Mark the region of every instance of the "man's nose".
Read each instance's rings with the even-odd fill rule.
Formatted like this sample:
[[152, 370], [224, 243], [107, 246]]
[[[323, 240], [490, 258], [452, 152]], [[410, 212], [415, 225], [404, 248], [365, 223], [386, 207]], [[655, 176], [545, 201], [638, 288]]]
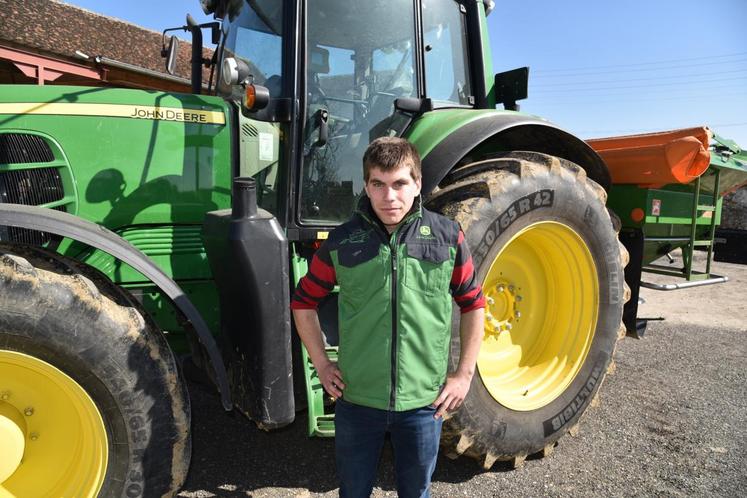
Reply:
[[396, 190], [390, 187], [386, 187], [384, 191], [384, 199], [387, 200], [395, 200], [396, 198]]

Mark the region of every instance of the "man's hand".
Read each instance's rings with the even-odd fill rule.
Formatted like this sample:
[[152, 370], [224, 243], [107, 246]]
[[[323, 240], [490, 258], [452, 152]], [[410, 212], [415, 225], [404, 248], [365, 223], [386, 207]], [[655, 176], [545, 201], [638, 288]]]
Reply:
[[484, 309], [479, 308], [462, 314], [460, 318], [460, 333], [461, 345], [459, 362], [456, 371], [448, 376], [443, 389], [432, 405], [437, 411], [433, 418], [439, 419], [444, 416], [447, 411], [453, 411], [461, 406], [469, 390], [472, 378], [474, 374], [479, 350], [483, 336], [484, 318]]
[[444, 416], [447, 411], [452, 411], [460, 407], [469, 390], [472, 376], [466, 373], [456, 373], [448, 375], [445, 385], [437, 399], [431, 405], [437, 409], [434, 418], [438, 419]]
[[336, 362], [328, 361], [316, 368], [323, 386], [327, 393], [336, 399], [342, 397], [342, 390], [346, 387], [342, 380], [342, 375]]

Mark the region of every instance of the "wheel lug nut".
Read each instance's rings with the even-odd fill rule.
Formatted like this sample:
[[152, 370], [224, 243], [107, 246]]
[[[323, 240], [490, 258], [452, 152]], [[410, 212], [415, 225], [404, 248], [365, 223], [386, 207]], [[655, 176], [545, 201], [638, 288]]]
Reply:
[[521, 315], [520, 311], [516, 311], [515, 314], [516, 318], [520, 318], [521, 316]]
[[508, 290], [509, 288], [509, 292], [513, 293], [514, 291], [514, 287], [513, 285], [509, 285]]
[[488, 305], [490, 305], [492, 306], [495, 302], [493, 298], [492, 297], [488, 297], [487, 300]]
[[505, 326], [506, 330], [511, 330], [512, 328], [512, 324], [510, 323], [506, 323]]
[[38, 433], [34, 432], [32, 432], [29, 437], [32, 441], [36, 441], [39, 437]]
[[498, 286], [497, 290], [499, 291], [497, 292], [504, 292], [505, 289], [504, 286], [500, 285], [502, 286]]
[[24, 414], [27, 416], [31, 416], [34, 414], [34, 410], [33, 407], [28, 407], [24, 410]]
[[8, 400], [10, 397], [11, 393], [9, 391], [5, 391], [1, 393], [0, 394], [0, 400]]
[[516, 301], [520, 301], [522, 300], [522, 296], [520, 295], [516, 295], [516, 298], [515, 296]]

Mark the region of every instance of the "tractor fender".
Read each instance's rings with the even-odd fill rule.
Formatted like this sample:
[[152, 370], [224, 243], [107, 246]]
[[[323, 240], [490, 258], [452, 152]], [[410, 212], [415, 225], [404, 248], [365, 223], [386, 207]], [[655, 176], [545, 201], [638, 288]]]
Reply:
[[193, 326], [200, 342], [207, 352], [214, 371], [223, 406], [227, 411], [232, 409], [231, 395], [225, 366], [216, 343], [206, 323], [196, 308], [176, 282], [167, 275], [139, 250], [113, 232], [104, 227], [70, 214], [50, 209], [24, 205], [0, 203], [0, 225], [19, 227], [51, 233], [69, 238], [101, 250], [128, 264], [148, 278], [173, 301], [176, 306]]
[[611, 178], [606, 165], [600, 156], [584, 141], [549, 122], [531, 115], [492, 111], [481, 114], [478, 118], [466, 121], [453, 130], [423, 156], [422, 161], [423, 180], [422, 191], [429, 194], [437, 186], [450, 170], [478, 146], [488, 143], [494, 151], [533, 151], [559, 157], [571, 161], [586, 170], [586, 175], [608, 191], [611, 185]]

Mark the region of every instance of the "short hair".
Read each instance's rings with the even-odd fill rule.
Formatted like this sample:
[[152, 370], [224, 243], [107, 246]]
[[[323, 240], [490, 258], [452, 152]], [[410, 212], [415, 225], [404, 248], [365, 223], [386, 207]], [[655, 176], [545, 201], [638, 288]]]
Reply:
[[385, 172], [393, 171], [403, 166], [410, 166], [411, 176], [415, 181], [420, 181], [422, 175], [421, 170], [421, 162], [419, 154], [413, 145], [405, 139], [397, 137], [379, 137], [371, 142], [367, 148], [363, 156], [363, 171], [364, 181], [367, 183], [369, 179], [371, 169], [377, 168]]

